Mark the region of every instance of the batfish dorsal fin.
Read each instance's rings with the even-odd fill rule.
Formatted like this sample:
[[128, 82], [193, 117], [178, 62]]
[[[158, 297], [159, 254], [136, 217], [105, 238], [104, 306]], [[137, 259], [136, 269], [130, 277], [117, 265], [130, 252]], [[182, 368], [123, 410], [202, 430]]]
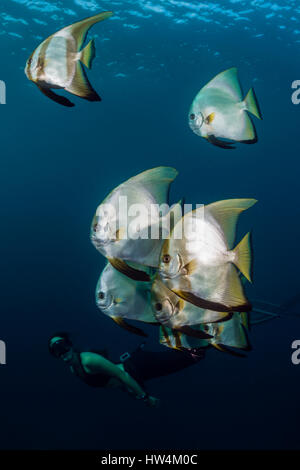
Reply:
[[94, 16], [90, 17], [66, 27], [64, 30], [69, 30], [70, 32], [77, 41], [77, 49], [79, 52], [86, 38], [86, 36], [90, 28], [95, 24], [112, 16], [114, 12], [106, 11], [101, 13]]
[[65, 90], [75, 95], [86, 99], [90, 101], [101, 101], [100, 97], [92, 87], [80, 62], [78, 61], [76, 64], [76, 70], [75, 75], [71, 83]]
[[237, 68], [233, 67], [220, 73], [211, 80], [202, 90], [209, 88], [217, 88], [224, 92], [229, 94], [236, 102], [241, 102], [243, 98], [242, 93], [241, 86], [239, 82], [237, 72]]
[[168, 200], [170, 185], [174, 180], [178, 174], [177, 170], [171, 167], [165, 167], [157, 167], [143, 172], [129, 179], [125, 184], [132, 184], [136, 183], [140, 184], [150, 192], [155, 199], [156, 203], [161, 204], [168, 202]]
[[235, 237], [236, 231], [236, 225], [240, 214], [244, 211], [253, 206], [257, 201], [256, 199], [249, 199], [246, 198], [242, 199], [230, 199], [216, 202], [205, 206], [204, 211], [204, 218], [208, 214], [212, 216], [222, 229], [225, 235], [229, 248], [231, 249], [233, 245]]

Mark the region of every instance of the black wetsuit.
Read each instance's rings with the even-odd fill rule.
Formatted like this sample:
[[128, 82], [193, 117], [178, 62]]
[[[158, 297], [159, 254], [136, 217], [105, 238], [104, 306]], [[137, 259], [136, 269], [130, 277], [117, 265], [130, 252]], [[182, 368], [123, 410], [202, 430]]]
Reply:
[[[154, 351], [147, 351], [140, 347], [131, 354], [127, 354], [125, 360], [121, 358], [125, 371], [144, 388], [144, 382], [156, 378], [174, 373], [184, 369], [198, 362], [204, 358], [205, 350], [198, 350], [197, 355], [172, 349], [158, 352]], [[101, 373], [97, 374], [90, 374], [85, 371], [81, 362], [80, 353], [75, 350], [70, 366], [72, 367], [74, 374], [88, 385], [92, 387], [103, 387], [107, 386], [109, 381], [112, 377]]]

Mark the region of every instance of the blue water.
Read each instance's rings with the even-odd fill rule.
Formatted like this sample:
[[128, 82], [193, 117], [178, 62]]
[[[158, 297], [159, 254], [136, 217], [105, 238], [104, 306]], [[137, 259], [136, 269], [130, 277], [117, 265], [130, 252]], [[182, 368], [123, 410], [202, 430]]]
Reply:
[[[174, 203], [184, 195], [187, 202], [202, 203], [233, 197], [256, 197], [260, 202], [241, 217], [238, 237], [252, 229], [255, 261], [253, 285], [248, 288], [249, 297], [280, 304], [296, 294], [299, 288], [299, 134], [300, 108], [291, 103], [291, 82], [299, 78], [300, 10], [296, 1], [277, 2], [226, 0], [215, 3], [178, 1], [74, 1], [2, 0], [0, 9], [1, 77], [7, 84], [7, 105], [1, 105], [1, 305], [0, 339], [7, 343], [7, 366], [0, 366], [1, 400], [0, 448], [5, 449], [65, 449], [168, 448], [177, 449], [300, 448], [298, 425], [300, 417], [299, 402], [300, 368], [291, 363], [291, 342], [300, 338], [300, 320], [288, 318], [272, 321], [251, 330], [253, 350], [245, 360], [210, 351], [205, 361], [178, 374], [151, 382], [148, 389], [163, 402], [158, 410], [149, 409], [118, 391], [94, 390], [77, 381], [47, 350], [47, 339], [56, 330], [69, 330], [78, 348], [107, 347], [113, 357], [140, 344], [139, 338], [124, 331], [97, 311], [94, 301], [94, 288], [105, 261], [89, 242], [89, 227], [96, 207], [113, 187], [143, 170], [159, 165], [172, 165], [180, 171], [170, 194]], [[26, 78], [23, 71], [27, 58], [42, 40], [63, 26], [106, 9], [113, 9], [116, 16], [93, 27], [90, 34], [96, 36], [97, 56], [88, 78], [104, 101], [93, 104], [75, 97], [76, 108], [68, 109], [50, 101]], [[232, 66], [236, 66], [245, 92], [254, 85], [265, 120], [255, 122], [259, 140], [254, 146], [240, 145], [232, 152], [214, 147], [192, 133], [187, 124], [188, 109], [196, 93], [211, 77]], [[149, 345], [157, 348], [157, 329], [149, 327]]]

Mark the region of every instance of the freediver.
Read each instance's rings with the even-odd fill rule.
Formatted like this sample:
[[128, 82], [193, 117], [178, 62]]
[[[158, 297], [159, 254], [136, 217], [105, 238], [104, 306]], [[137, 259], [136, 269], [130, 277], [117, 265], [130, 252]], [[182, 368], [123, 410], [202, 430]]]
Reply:
[[51, 355], [63, 361], [79, 379], [89, 386], [101, 388], [118, 388], [129, 393], [133, 397], [144, 402], [149, 406], [156, 407], [159, 403], [159, 399], [149, 395], [146, 390], [145, 386], [145, 382], [152, 379], [168, 375], [179, 371], [199, 362], [205, 355], [204, 349], [194, 349], [187, 351], [179, 351], [175, 349], [169, 349], [161, 352], [153, 351], [146, 351], [142, 345], [131, 354], [127, 352], [121, 355], [119, 363], [115, 363], [109, 360], [105, 351], [88, 351], [80, 352], [75, 349], [68, 333], [64, 332], [60, 332], [53, 335], [49, 340], [48, 345]]

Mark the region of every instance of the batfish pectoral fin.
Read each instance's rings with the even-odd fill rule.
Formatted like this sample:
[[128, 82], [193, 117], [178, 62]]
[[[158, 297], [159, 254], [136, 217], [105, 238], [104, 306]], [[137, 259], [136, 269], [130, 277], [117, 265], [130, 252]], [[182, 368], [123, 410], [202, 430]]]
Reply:
[[220, 343], [212, 343], [210, 344], [218, 350], [222, 352], [230, 354], [237, 357], [241, 357], [243, 358], [248, 357], [244, 354], [229, 348], [226, 346]]
[[148, 337], [148, 335], [141, 329], [133, 326], [129, 324], [121, 317], [111, 317], [119, 326], [132, 333], [143, 337]]
[[112, 266], [117, 270], [128, 277], [136, 281], [148, 282], [152, 281], [149, 275], [145, 272], [134, 268], [130, 266], [124, 261], [120, 259], [116, 258], [108, 258], [109, 261]]
[[225, 149], [234, 149], [237, 148], [233, 146], [233, 143], [228, 142], [218, 139], [212, 134], [211, 134], [207, 136], [207, 140], [212, 144], [218, 147]]
[[92, 87], [82, 66], [78, 60], [76, 63], [76, 70], [75, 75], [70, 85], [66, 86], [65, 90], [75, 95], [85, 99], [89, 101], [101, 101], [100, 97]]
[[213, 121], [215, 117], [215, 113], [213, 111], [212, 113], [208, 115], [205, 119], [205, 123], [207, 124], [211, 124]]
[[87, 18], [83, 20], [66, 27], [65, 30], [69, 30], [74, 37], [77, 41], [77, 50], [80, 50], [85, 40], [87, 34], [89, 30], [93, 25], [110, 17], [114, 14], [110, 11], [106, 11], [101, 13]]
[[246, 302], [245, 304], [233, 306], [228, 307], [228, 306], [221, 304], [217, 302], [206, 300], [200, 297], [199, 297], [192, 293], [185, 291], [177, 289], [170, 289], [177, 295], [188, 302], [192, 303], [194, 305], [205, 309], [214, 311], [219, 312], [232, 312], [251, 311], [252, 307], [250, 303]]
[[74, 107], [75, 105], [70, 100], [63, 96], [57, 94], [52, 91], [52, 90], [44, 88], [40, 86], [38, 86], [38, 87], [43, 94], [55, 102], [62, 105], [66, 107]]
[[189, 336], [200, 339], [210, 339], [214, 337], [210, 335], [201, 330], [196, 330], [190, 327], [185, 325], [186, 326], [177, 327], [173, 329], [176, 330], [188, 336]]

